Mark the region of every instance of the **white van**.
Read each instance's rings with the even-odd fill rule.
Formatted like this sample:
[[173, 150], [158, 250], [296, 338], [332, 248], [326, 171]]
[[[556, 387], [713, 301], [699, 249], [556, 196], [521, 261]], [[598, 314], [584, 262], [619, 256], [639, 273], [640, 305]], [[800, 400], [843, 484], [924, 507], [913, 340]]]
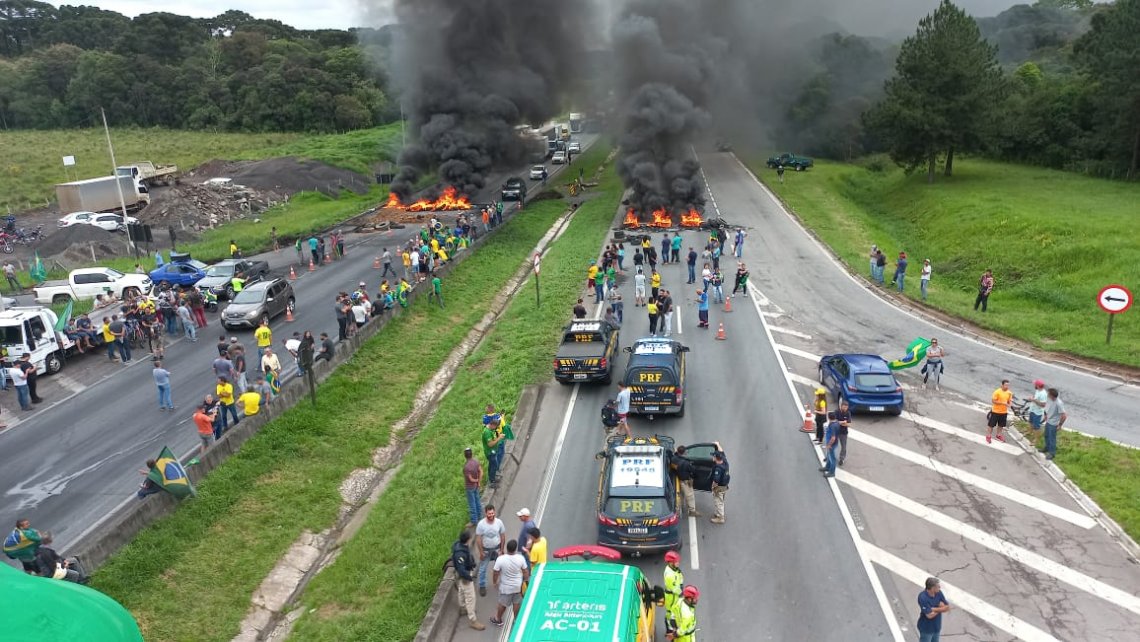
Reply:
[[6, 359], [14, 363], [27, 353], [31, 353], [31, 360], [36, 366], [37, 374], [55, 374], [63, 368], [65, 357], [68, 351], [74, 349], [74, 343], [61, 332], [54, 331], [58, 318], [52, 309], [36, 306], [10, 308], [0, 312], [0, 346]]

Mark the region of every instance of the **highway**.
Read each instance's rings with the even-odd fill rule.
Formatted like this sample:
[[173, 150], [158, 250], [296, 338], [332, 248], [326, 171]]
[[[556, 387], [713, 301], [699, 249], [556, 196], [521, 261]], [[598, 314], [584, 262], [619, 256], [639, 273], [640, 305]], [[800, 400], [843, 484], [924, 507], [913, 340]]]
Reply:
[[[6, 430], [0, 431], [0, 522], [13, 524], [18, 517], [28, 517], [35, 528], [54, 532], [57, 550], [65, 552], [122, 504], [136, 500], [133, 495], [143, 478], [137, 471], [165, 445], [180, 456], [191, 452], [199, 442], [191, 418], [194, 406], [215, 386], [210, 363], [216, 358], [215, 344], [222, 330], [214, 313], [194, 344], [181, 337], [167, 345], [164, 365], [171, 371], [175, 413], [159, 412], [149, 353], [135, 350], [133, 362], [125, 366], [110, 362], [103, 352], [70, 359], [60, 374], [39, 377], [39, 393], [46, 401], [31, 412], [19, 412], [12, 389], [2, 394]], [[346, 257], [309, 273], [306, 266], [296, 266], [299, 279], [293, 284], [297, 300], [295, 321], [287, 324], [282, 316], [272, 322], [275, 348], [287, 373], [293, 369], [281, 343], [294, 331], [337, 332], [333, 310], [335, 293], [353, 290], [362, 279], [374, 293], [378, 285], [378, 271], [371, 268], [382, 247], [393, 248], [419, 232], [416, 225], [388, 234], [347, 235]], [[498, 187], [510, 174], [525, 177], [528, 166], [496, 174], [488, 178], [488, 188], [471, 196], [475, 204], [498, 199]], [[269, 261], [274, 275], [284, 276], [297, 259], [292, 247], [252, 257]], [[240, 339], [249, 354], [257, 355], [251, 330], [224, 332]], [[596, 135], [577, 135], [585, 151], [596, 139]], [[568, 166], [549, 166], [555, 176]], [[20, 305], [30, 305], [30, 294], [20, 298]], [[454, 221], [455, 213], [440, 215], [445, 220]], [[533, 196], [539, 183], [528, 181]]]
[[[682, 560], [685, 581], [700, 587], [698, 618], [700, 640], [899, 640], [915, 638], [916, 597], [926, 576], [937, 575], [954, 610], [944, 618], [943, 635], [966, 640], [1124, 640], [1140, 621], [1140, 570], [1115, 537], [1070, 492], [1051, 478], [1045, 460], [1014, 442], [986, 444], [981, 406], [1004, 376], [1023, 394], [1038, 375], [1065, 391], [1073, 420], [1092, 433], [1093, 423], [1124, 424], [1126, 400], [1114, 384], [1038, 363], [938, 331], [949, 355], [943, 392], [924, 390], [914, 370], [898, 374], [908, 399], [903, 417], [857, 415], [854, 419], [846, 464], [831, 481], [817, 473], [822, 453], [799, 428], [816, 379], [818, 355], [841, 352], [899, 353], [914, 336], [929, 336], [938, 330], [889, 305], [848, 277], [730, 153], [701, 156], [711, 201], [709, 211], [750, 230], [743, 254], [752, 276], [751, 296], [733, 298], [733, 312], [712, 305], [710, 330], [697, 330], [693, 286], [686, 285], [684, 265], [658, 266], [678, 305], [673, 335], [689, 346], [686, 417], [631, 420], [635, 435], [667, 434], [680, 445], [720, 440], [732, 465], [726, 525], [710, 524], [711, 496], [698, 492], [697, 504], [704, 518], [684, 518]], [[617, 393], [616, 386], [550, 384], [546, 392], [519, 475], [498, 509], [513, 539], [518, 531], [515, 510], [528, 506], [553, 549], [596, 541], [597, 452], [603, 447], [598, 408]], [[645, 309], [632, 307], [632, 278], [617, 283], [627, 303], [621, 343], [626, 346], [649, 329]], [[627, 558], [660, 584], [663, 567], [659, 556]], [[468, 642], [484, 639], [461, 620], [453, 641]], [[494, 589], [476, 602], [483, 622], [493, 613]], [[707, 233], [683, 232], [685, 250], [702, 242]], [[1098, 399], [1096, 421], [1085, 420], [1089, 399]], [[713, 338], [720, 322], [726, 327], [726, 341]], [[731, 275], [736, 261], [726, 256], [721, 265]], [[789, 176], [788, 180], [812, 180], [811, 172]]]

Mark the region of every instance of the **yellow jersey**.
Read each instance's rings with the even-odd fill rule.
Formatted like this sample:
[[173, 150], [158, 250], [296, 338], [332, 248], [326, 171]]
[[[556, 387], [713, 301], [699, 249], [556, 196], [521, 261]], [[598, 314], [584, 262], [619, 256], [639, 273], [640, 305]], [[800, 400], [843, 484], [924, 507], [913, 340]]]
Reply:
[[216, 387], [216, 393], [219, 400], [222, 404], [231, 405], [234, 403], [234, 398], [233, 394], [234, 390], [233, 385], [228, 383], [219, 383]]
[[999, 388], [995, 390], [992, 396], [992, 412], [996, 414], [1008, 414], [1008, 405], [1010, 402], [1013, 395], [1012, 391], [1004, 390], [999, 387]]
[[259, 393], [252, 391], [247, 391], [239, 397], [239, 400], [242, 404], [244, 408], [244, 412], [246, 416], [258, 415], [261, 398]]
[[259, 326], [255, 333], [256, 342], [259, 348], [263, 348], [271, 346], [272, 340], [272, 330], [267, 326]]

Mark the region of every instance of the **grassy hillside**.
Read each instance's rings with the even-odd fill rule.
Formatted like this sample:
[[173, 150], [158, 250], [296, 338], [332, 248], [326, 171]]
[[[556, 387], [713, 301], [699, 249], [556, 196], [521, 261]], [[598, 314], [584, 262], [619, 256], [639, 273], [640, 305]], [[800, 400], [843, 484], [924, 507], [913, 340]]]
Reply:
[[[153, 129], [116, 129], [111, 131], [117, 161], [122, 164], [138, 160], [148, 160], [161, 164], [177, 164], [183, 171], [211, 159], [256, 159], [289, 155], [307, 157], [368, 174], [371, 163], [394, 154], [400, 144], [400, 125], [396, 124], [337, 135], [304, 136], [288, 133], [242, 134]], [[100, 128], [62, 131], [0, 131], [0, 149], [5, 150], [0, 162], [0, 214], [10, 208], [15, 211], [44, 205], [46, 200], [54, 200], [54, 185], [59, 182], [108, 175], [111, 167], [104, 134]], [[66, 171], [61, 162], [64, 155], [76, 156], [76, 165]]]
[[[907, 295], [918, 299], [918, 276], [923, 258], [931, 258], [933, 269], [928, 305], [985, 327], [1024, 340], [1044, 350], [1068, 352], [1140, 367], [1140, 308], [1116, 317], [1112, 345], [1105, 345], [1107, 315], [1096, 306], [1096, 294], [1105, 284], [1120, 283], [1140, 294], [1140, 243], [1134, 226], [1140, 211], [1140, 185], [1092, 179], [1070, 173], [976, 160], [956, 161], [954, 177], [926, 185], [924, 175], [907, 176], [899, 170], [874, 171], [858, 166], [821, 162], [809, 173], [787, 173], [784, 185], [758, 161], [751, 166], [812, 230], [858, 271], [868, 273], [867, 257], [871, 244], [877, 243], [888, 256], [888, 282], [900, 249], [908, 253]], [[978, 279], [986, 268], [993, 269], [996, 283], [987, 314], [972, 311]]]

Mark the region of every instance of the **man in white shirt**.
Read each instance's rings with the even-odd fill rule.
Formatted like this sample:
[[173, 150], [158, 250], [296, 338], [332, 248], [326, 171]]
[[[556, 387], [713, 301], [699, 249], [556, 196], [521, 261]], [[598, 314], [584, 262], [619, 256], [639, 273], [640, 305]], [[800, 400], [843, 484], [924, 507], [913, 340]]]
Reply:
[[496, 517], [496, 511], [494, 505], [488, 504], [484, 509], [485, 516], [476, 527], [476, 537], [479, 555], [478, 580], [480, 596], [486, 596], [486, 570], [488, 565], [492, 564], [503, 551], [505, 547], [505, 526], [501, 519]]
[[511, 540], [506, 543], [506, 554], [498, 556], [494, 566], [494, 580], [498, 587], [499, 594], [496, 615], [490, 619], [491, 623], [499, 627], [504, 626], [503, 617], [507, 606], [511, 606], [516, 617], [521, 603], [523, 584], [529, 580], [529, 569], [526, 559], [518, 553], [518, 541]]
[[616, 398], [616, 409], [619, 419], [618, 431], [623, 432], [626, 437], [630, 437], [631, 433], [627, 421], [627, 416], [630, 411], [631, 403], [631, 393], [629, 387], [623, 382], [619, 382], [619, 392]]
[[921, 270], [920, 279], [920, 283], [921, 297], [923, 301], [927, 301], [927, 291], [932, 269], [931, 264], [929, 259], [925, 259]]
[[645, 285], [646, 278], [641, 267], [638, 267], [634, 278], [635, 284], [635, 307], [641, 306], [645, 306], [645, 296], [646, 292]]

